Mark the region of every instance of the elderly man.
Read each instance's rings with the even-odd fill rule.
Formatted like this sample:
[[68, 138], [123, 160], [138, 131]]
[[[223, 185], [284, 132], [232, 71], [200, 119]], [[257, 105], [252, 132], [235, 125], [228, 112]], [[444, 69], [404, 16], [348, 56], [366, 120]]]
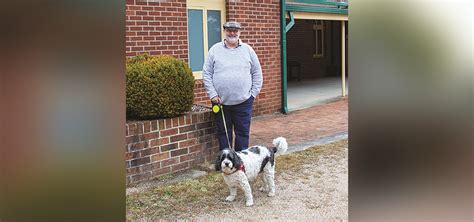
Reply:
[[220, 112], [215, 115], [217, 127], [217, 133], [219, 144], [221, 150], [232, 146], [233, 138], [233, 131], [235, 134], [235, 145], [232, 147], [237, 151], [247, 149], [249, 144], [249, 135], [253, 102], [261, 90], [263, 79], [262, 72], [259, 60], [255, 52], [249, 45], [244, 43], [239, 39], [241, 26], [238, 22], [231, 21], [224, 24], [225, 39], [221, 42], [217, 43], [210, 48], [203, 69], [203, 78], [205, 87], [212, 104], [222, 104], [228, 134], [226, 135], [223, 119]]

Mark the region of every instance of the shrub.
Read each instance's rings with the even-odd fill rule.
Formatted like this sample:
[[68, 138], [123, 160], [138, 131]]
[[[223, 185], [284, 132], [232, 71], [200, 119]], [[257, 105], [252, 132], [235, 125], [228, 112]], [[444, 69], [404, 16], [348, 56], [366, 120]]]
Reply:
[[151, 56], [144, 54], [132, 58], [127, 60], [126, 69], [126, 105], [127, 119], [141, 119], [164, 118], [179, 116], [185, 112], [190, 111], [193, 103], [194, 78], [190, 69], [186, 63], [170, 56]]

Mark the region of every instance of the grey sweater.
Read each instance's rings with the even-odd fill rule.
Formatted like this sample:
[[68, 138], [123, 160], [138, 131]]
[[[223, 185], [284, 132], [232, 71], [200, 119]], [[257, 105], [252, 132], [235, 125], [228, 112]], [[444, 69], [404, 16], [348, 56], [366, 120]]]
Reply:
[[222, 100], [222, 104], [227, 105], [234, 105], [239, 104], [245, 101], [252, 95], [255, 99], [261, 89], [263, 81], [262, 70], [257, 56], [255, 52], [248, 44], [241, 43], [239, 39], [239, 46], [235, 48], [229, 48], [225, 46], [224, 41], [214, 44], [209, 51], [207, 58], [203, 67], [203, 79], [206, 90], [210, 99], [218, 95]]

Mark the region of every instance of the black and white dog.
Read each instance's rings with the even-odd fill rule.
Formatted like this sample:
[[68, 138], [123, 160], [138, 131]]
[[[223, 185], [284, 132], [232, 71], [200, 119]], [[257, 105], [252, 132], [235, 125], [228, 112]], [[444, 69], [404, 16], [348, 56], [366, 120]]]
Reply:
[[268, 148], [261, 146], [255, 146], [251, 147], [246, 150], [236, 152], [230, 149], [225, 149], [220, 152], [215, 164], [215, 170], [223, 172], [224, 179], [230, 190], [230, 194], [226, 199], [226, 201], [234, 201], [237, 193], [237, 188], [244, 190], [246, 201], [246, 206], [253, 206], [253, 197], [249, 181], [253, 181], [262, 172], [263, 187], [260, 190], [268, 193], [270, 197], [275, 196], [275, 184], [274, 180], [275, 168], [275, 154], [278, 150], [281, 154], [287, 151], [288, 145], [286, 139], [282, 137], [279, 137], [273, 140], [273, 145], [276, 147]]

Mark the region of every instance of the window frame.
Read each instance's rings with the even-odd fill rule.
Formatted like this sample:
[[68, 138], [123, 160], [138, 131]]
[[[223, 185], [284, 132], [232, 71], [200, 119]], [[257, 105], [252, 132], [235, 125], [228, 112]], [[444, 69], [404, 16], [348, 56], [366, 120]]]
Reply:
[[[203, 18], [203, 31], [202, 29], [203, 37], [203, 42], [204, 62], [206, 61], [208, 53], [209, 48], [208, 35], [208, 26], [207, 21], [208, 15], [207, 10], [216, 10], [221, 12], [221, 25], [225, 23], [226, 15], [225, 4], [225, 0], [188, 0], [186, 9], [187, 19], [188, 17], [188, 10], [202, 10]], [[202, 79], [202, 70], [200, 71], [194, 71], [193, 74], [195, 80]], [[221, 40], [225, 36], [223, 28], [221, 26]], [[189, 42], [189, 38], [188, 40], [188, 60], [190, 64]], [[189, 37], [189, 22], [188, 24], [188, 39]]]
[[[313, 28], [315, 36], [315, 50], [313, 56], [313, 58], [324, 58], [324, 20], [316, 20], [314, 25], [313, 23]], [[321, 42], [321, 53], [318, 53], [319, 49], [319, 45], [318, 43], [319, 39]], [[319, 29], [321, 32], [321, 39], [318, 38], [318, 33]]]

